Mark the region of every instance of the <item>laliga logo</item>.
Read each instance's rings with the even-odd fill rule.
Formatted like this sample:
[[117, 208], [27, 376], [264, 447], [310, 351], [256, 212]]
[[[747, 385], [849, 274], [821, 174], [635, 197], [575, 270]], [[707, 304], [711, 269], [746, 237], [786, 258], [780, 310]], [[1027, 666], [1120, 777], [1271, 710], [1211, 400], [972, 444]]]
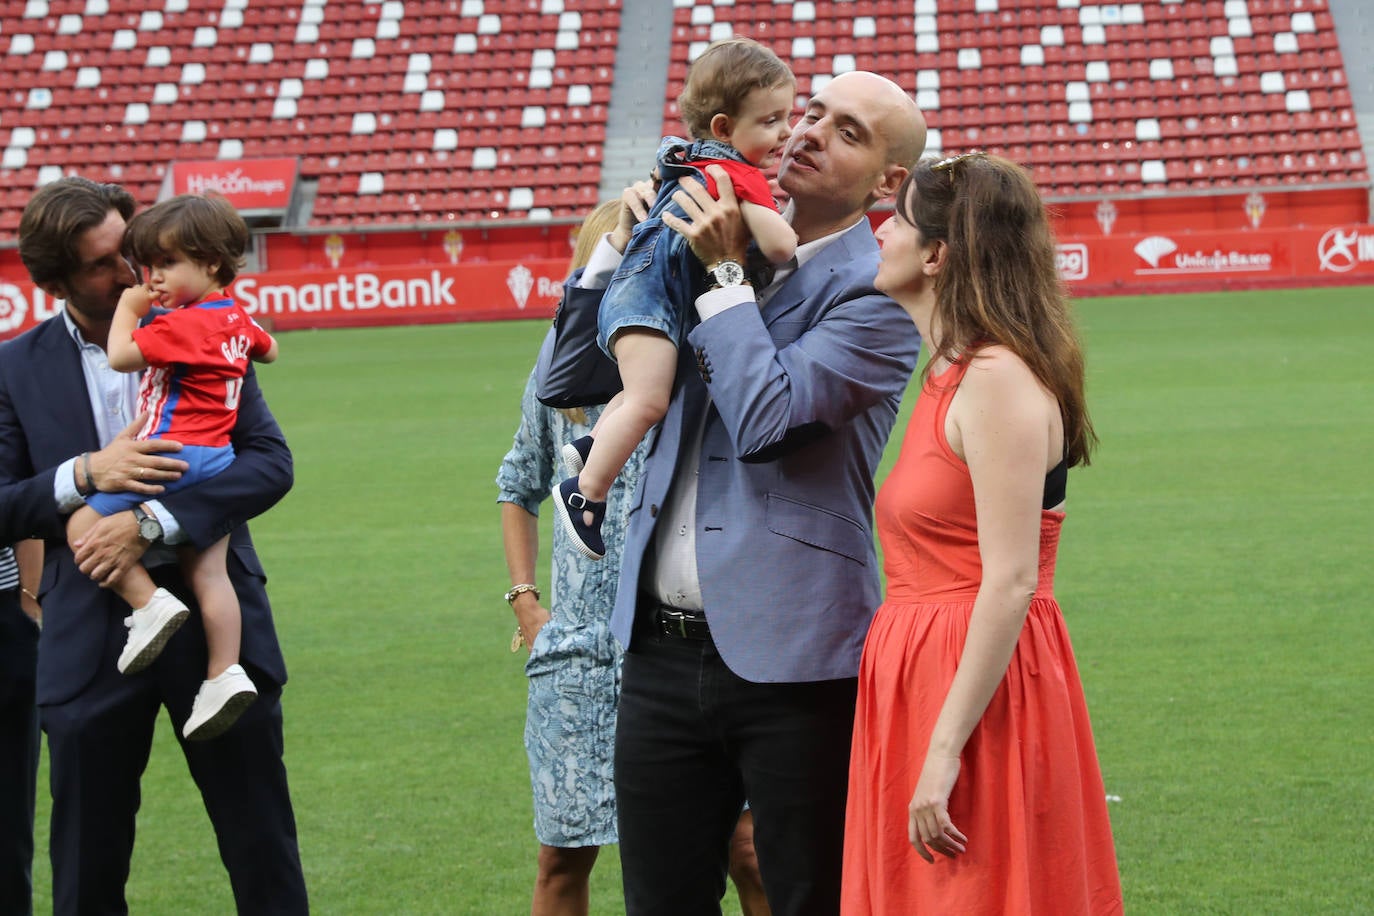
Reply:
[[522, 264], [511, 269], [506, 278], [506, 284], [513, 296], [519, 308], [523, 310], [526, 306], [529, 295], [533, 289], [534, 281], [532, 272]]
[[1079, 243], [1057, 244], [1056, 249], [1055, 263], [1062, 279], [1066, 281], [1075, 281], [1087, 279], [1089, 272], [1089, 249], [1085, 244]]
[[28, 311], [28, 304], [22, 290], [12, 284], [6, 283], [0, 283], [0, 333], [6, 333], [14, 330], [21, 325]]
[[1158, 268], [1161, 258], [1177, 250], [1178, 246], [1170, 239], [1158, 236], [1152, 236], [1143, 240], [1135, 246], [1134, 251], [1153, 268]]
[[[1366, 247], [1365, 240], [1361, 238], [1357, 229], [1344, 234], [1338, 227], [1327, 231], [1318, 242], [1318, 250], [1320, 269], [1340, 273], [1349, 272], [1361, 260], [1360, 256]], [[1369, 237], [1370, 243], [1374, 242], [1374, 237]], [[1367, 247], [1374, 248], [1373, 243]], [[1357, 255], [1357, 244], [1360, 251]]]

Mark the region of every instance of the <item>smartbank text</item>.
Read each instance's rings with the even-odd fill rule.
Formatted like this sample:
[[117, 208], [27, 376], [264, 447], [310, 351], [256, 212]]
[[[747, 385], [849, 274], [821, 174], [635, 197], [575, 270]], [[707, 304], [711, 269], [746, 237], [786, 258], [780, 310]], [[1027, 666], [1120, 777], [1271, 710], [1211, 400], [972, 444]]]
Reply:
[[[428, 277], [416, 276], [385, 280], [372, 273], [338, 274], [333, 280], [316, 283], [288, 284], [269, 284], [258, 277], [240, 277], [234, 284], [233, 291], [240, 304], [252, 314], [314, 313], [338, 310], [363, 311], [375, 309], [452, 308], [458, 305], [453, 290], [456, 277], [442, 275], [439, 270], [431, 270]], [[537, 277], [538, 293], [541, 297], [558, 297], [562, 286], [552, 278]]]

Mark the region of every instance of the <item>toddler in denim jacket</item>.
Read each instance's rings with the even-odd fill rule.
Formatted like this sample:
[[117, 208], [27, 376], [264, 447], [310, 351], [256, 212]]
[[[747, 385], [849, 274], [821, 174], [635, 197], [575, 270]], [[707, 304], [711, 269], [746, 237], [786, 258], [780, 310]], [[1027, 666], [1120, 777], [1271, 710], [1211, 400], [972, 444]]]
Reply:
[[744, 281], [743, 267], [732, 261], [702, 267], [682, 237], [663, 225], [663, 211], [685, 215], [671, 197], [685, 176], [702, 182], [713, 197], [718, 196], [715, 182], [704, 170], [710, 164], [722, 167], [731, 178], [744, 222], [763, 257], [773, 264], [785, 263], [795, 255], [796, 235], [777, 208], [763, 170], [776, 164], [791, 133], [789, 123], [795, 95], [795, 79], [788, 66], [767, 48], [750, 39], [732, 38], [713, 43], [691, 64], [678, 105], [694, 141], [666, 137], [659, 149], [657, 175], [661, 183], [648, 217], [635, 227], [621, 262], [604, 293], [598, 316], [598, 342], [618, 364], [623, 390], [609, 403], [590, 434], [564, 447], [563, 457], [573, 475], [553, 489], [554, 505], [574, 547], [590, 559], [601, 559], [606, 552], [600, 532], [609, 487], [646, 433], [666, 415], [678, 363], [678, 351], [695, 298], [705, 289], [707, 273], [728, 286]]

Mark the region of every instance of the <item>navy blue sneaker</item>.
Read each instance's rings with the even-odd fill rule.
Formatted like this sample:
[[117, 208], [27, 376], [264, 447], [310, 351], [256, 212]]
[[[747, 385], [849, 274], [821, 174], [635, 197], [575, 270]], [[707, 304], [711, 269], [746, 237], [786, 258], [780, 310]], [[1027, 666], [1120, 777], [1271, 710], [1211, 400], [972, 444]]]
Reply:
[[561, 451], [562, 458], [568, 473], [572, 476], [576, 476], [580, 474], [584, 467], [594, 441], [592, 435], [586, 435], [564, 445]]
[[[561, 482], [552, 492], [555, 507], [565, 531], [569, 534], [573, 546], [579, 553], [592, 560], [602, 560], [605, 555], [605, 547], [601, 532], [606, 510], [606, 503], [587, 500], [578, 489], [578, 478], [570, 477]], [[591, 512], [593, 519], [590, 525], [584, 522], [584, 512]]]

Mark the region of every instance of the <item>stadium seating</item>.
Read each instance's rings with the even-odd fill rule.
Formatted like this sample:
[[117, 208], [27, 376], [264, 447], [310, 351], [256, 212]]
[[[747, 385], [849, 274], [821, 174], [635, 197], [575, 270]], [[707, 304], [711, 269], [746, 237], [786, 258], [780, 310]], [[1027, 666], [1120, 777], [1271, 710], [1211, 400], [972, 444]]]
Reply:
[[[316, 0], [11, 0], [0, 5], [0, 236], [12, 239], [22, 204], [41, 182], [70, 171], [123, 182], [145, 203], [156, 199], [172, 160], [298, 156], [301, 177], [319, 184], [308, 224], [319, 227], [574, 218], [597, 199], [622, 0], [362, 0], [337, 4]], [[1327, 0], [1151, 0], [1105, 5], [1073, 0], [674, 0], [664, 132], [681, 133], [675, 102], [690, 59], [713, 38], [738, 33], [762, 39], [794, 65], [800, 98], [837, 73], [860, 68], [891, 74], [917, 96], [931, 123], [930, 151], [994, 150], [1026, 163], [1051, 198], [1197, 193], [1257, 186], [1313, 186], [1367, 183], [1369, 179]]]
[[762, 40], [793, 65], [801, 98], [837, 74], [860, 68], [893, 75], [918, 98], [932, 128], [929, 152], [989, 149], [1028, 165], [1048, 197], [1065, 198], [1105, 195], [1197, 193], [1251, 186], [1306, 186], [1369, 182], [1369, 178], [1331, 17], [1323, 0], [1154, 0], [1105, 5], [1069, 0], [835, 0], [831, 2], [748, 0], [674, 0], [673, 58], [664, 111], [664, 133], [681, 133], [676, 103], [689, 61], [711, 40], [739, 33]]
[[26, 199], [38, 182], [68, 171], [125, 183], [142, 202], [155, 200], [171, 160], [300, 156], [301, 177], [322, 181], [310, 223], [316, 225], [580, 216], [595, 201], [619, 17], [617, 0], [444, 0], [326, 3], [322, 0], [168, 0], [161, 10], [123, 0], [29, 0], [0, 6], [0, 73], [6, 88], [0, 113], [0, 236], [13, 234], [19, 213], [9, 202]]

